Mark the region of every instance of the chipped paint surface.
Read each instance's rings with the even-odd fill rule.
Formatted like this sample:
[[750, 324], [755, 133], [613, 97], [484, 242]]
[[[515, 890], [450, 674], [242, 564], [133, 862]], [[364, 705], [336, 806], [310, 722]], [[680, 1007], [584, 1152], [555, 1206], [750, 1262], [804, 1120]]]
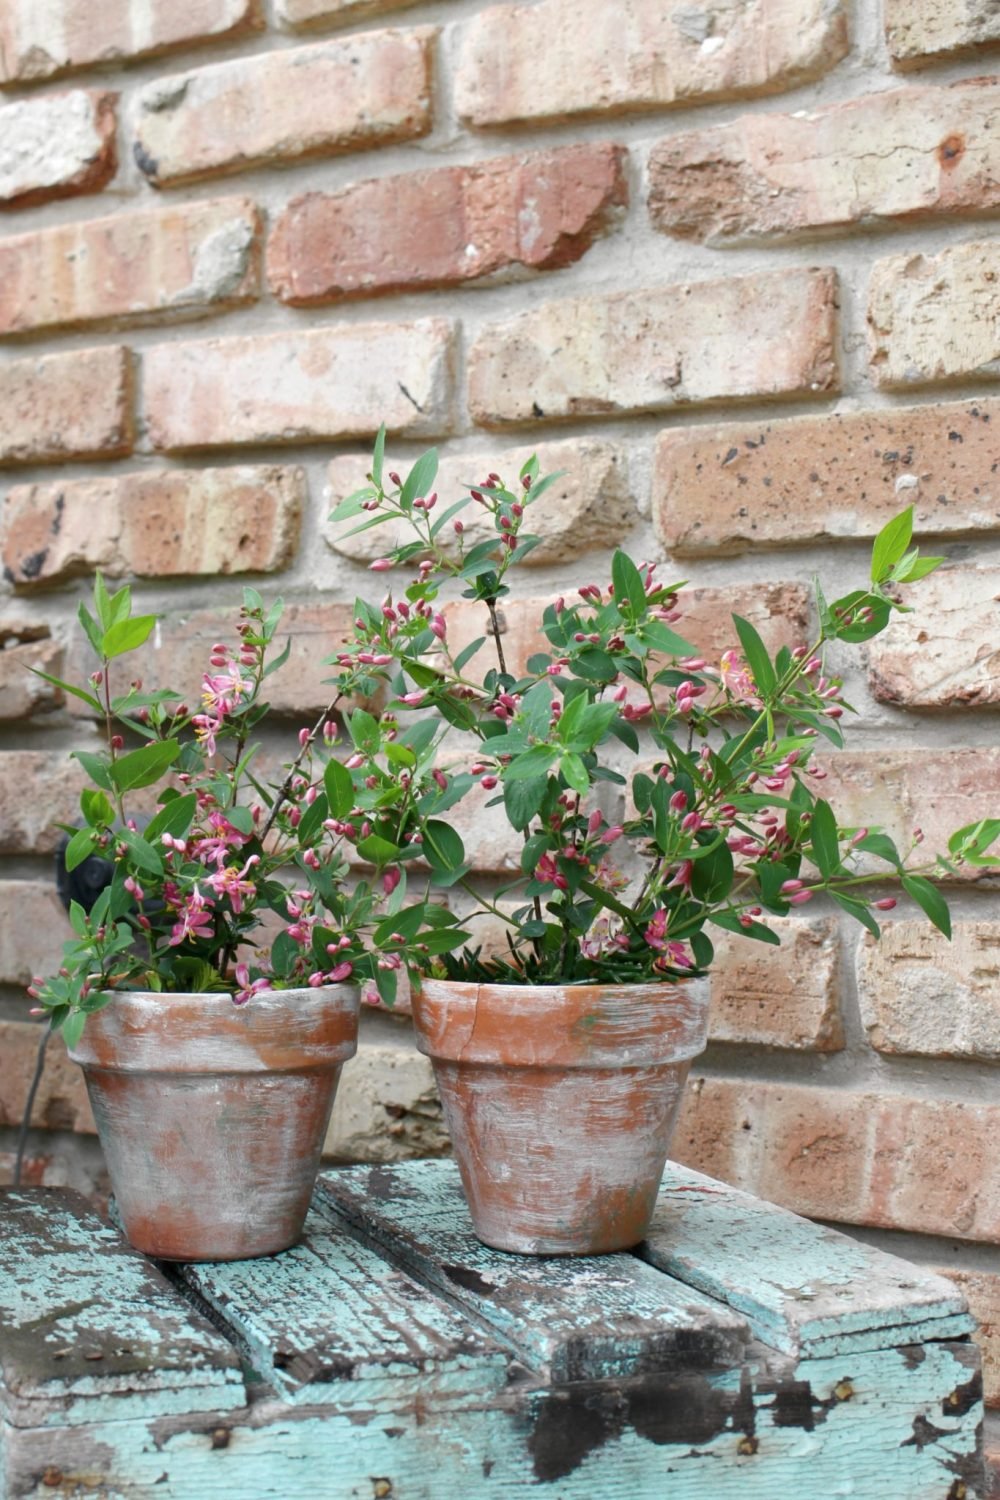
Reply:
[[705, 1048], [708, 998], [701, 987], [685, 985], [613, 986], [493, 986], [426, 980], [412, 1002], [420, 1049], [432, 1057], [441, 1098], [477, 1235], [497, 1249], [533, 1254], [593, 1254], [630, 1248], [643, 1238], [649, 1223], [691, 1059]]
[[[733, 1240], [748, 1236], [743, 1262], [731, 1252], [717, 1272], [721, 1301], [629, 1254], [570, 1259], [517, 1258], [486, 1249], [473, 1238], [452, 1162], [326, 1172], [301, 1246], [269, 1259], [183, 1268], [176, 1273], [259, 1373], [244, 1386], [235, 1352], [184, 1298], [73, 1196], [34, 1190], [0, 1198], [0, 1495], [5, 1500], [46, 1500], [54, 1494], [112, 1500], [283, 1500], [299, 1494], [371, 1500], [510, 1500], [529, 1495], [569, 1500], [765, 1500], [796, 1491], [805, 1500], [982, 1500], [980, 1355], [969, 1339], [924, 1338], [937, 1281], [898, 1262], [830, 1267], [837, 1237], [767, 1208], [695, 1174], [669, 1172], [661, 1204], [695, 1201], [678, 1222], [679, 1242], [696, 1266], [700, 1198], [730, 1204]], [[763, 1288], [757, 1302], [774, 1307], [780, 1267], [786, 1300], [797, 1291], [838, 1299], [850, 1329], [858, 1329], [868, 1279], [874, 1289], [872, 1331], [882, 1328], [886, 1346], [805, 1357], [766, 1346], [727, 1301], [753, 1300], [749, 1262], [755, 1258]], [[89, 1361], [83, 1335], [69, 1364], [59, 1350], [90, 1316], [105, 1329], [103, 1360]], [[703, 1266], [722, 1251], [706, 1218]], [[122, 1362], [112, 1351], [132, 1338], [143, 1357]], [[138, 1348], [138, 1329], [171, 1330]]]

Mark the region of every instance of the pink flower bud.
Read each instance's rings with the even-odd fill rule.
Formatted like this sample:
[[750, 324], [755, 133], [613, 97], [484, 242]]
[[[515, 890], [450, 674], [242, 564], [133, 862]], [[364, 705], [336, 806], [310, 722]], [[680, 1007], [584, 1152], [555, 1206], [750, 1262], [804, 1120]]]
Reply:
[[780, 894], [789, 895], [799, 891], [803, 888], [803, 881], [796, 879], [791, 879], [785, 881], [780, 887]]
[[481, 778], [480, 784], [483, 789], [488, 790], [494, 789], [498, 783], [498, 778], [493, 775], [486, 775]]
[[885, 911], [893, 909], [897, 904], [896, 898], [886, 897], [875, 901], [873, 905], [876, 909]]
[[349, 978], [353, 970], [353, 966], [350, 962], [344, 961], [337, 965], [329, 971], [326, 977], [330, 983], [337, 983]]
[[671, 810], [675, 812], [682, 812], [687, 808], [688, 802], [688, 797], [686, 792], [682, 790], [678, 790], [670, 797], [668, 805]]
[[392, 894], [399, 885], [401, 878], [401, 870], [397, 867], [391, 867], [384, 872], [382, 879], [383, 892], [388, 896]]
[[121, 751], [124, 747], [124, 740], [122, 736], [118, 734], [116, 734], [111, 737], [110, 744], [113, 751]]
[[789, 904], [798, 906], [805, 904], [813, 898], [814, 891], [805, 889], [797, 892], [788, 897]]
[[455, 520], [453, 523], [453, 528], [456, 535], [461, 536], [464, 532], [465, 528], [463, 522], [459, 520]]
[[435, 614], [430, 623], [430, 629], [435, 636], [442, 641], [446, 638], [447, 628], [444, 617], [440, 614]]
[[393, 565], [391, 560], [385, 557], [374, 560], [369, 566], [369, 570], [379, 572], [387, 571], [392, 569]]
[[612, 825], [601, 835], [600, 842], [604, 845], [609, 845], [617, 841], [622, 835], [625, 829], [620, 825]]
[[440, 769], [436, 768], [432, 771], [432, 777], [439, 788], [443, 791], [447, 789], [449, 784], [448, 779]]
[[309, 728], [301, 728], [298, 734], [298, 740], [301, 748], [306, 748], [310, 742], [311, 738], [311, 734]]
[[344, 763], [346, 768], [350, 770], [360, 768], [365, 762], [365, 756], [360, 752], [354, 752]]
[[604, 820], [603, 814], [599, 809], [595, 809], [589, 816], [587, 827], [588, 833], [592, 835], [598, 831], [602, 825]]

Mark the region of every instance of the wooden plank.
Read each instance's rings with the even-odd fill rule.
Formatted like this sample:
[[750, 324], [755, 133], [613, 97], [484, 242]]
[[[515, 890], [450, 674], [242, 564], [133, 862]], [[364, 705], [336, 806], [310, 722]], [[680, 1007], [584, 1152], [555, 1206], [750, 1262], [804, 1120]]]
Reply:
[[319, 1191], [355, 1230], [425, 1284], [485, 1322], [518, 1350], [526, 1365], [553, 1380], [595, 1379], [680, 1368], [695, 1369], [738, 1363], [749, 1335], [744, 1319], [718, 1303], [660, 1273], [629, 1254], [584, 1258], [519, 1257], [486, 1248], [474, 1237], [455, 1165], [451, 1162], [427, 1161], [388, 1166], [343, 1169], [320, 1174]]
[[965, 1300], [950, 1281], [919, 1269], [902, 1260], [671, 1162], [666, 1169], [651, 1230], [639, 1254], [653, 1265], [745, 1314], [756, 1338], [788, 1353], [824, 1355], [934, 1339], [956, 1339], [974, 1328]]
[[300, 1401], [348, 1402], [405, 1407], [430, 1400], [486, 1398], [506, 1385], [511, 1355], [478, 1326], [345, 1232], [343, 1221], [319, 1199], [308, 1214], [302, 1243], [281, 1255], [246, 1261], [180, 1267], [182, 1280], [222, 1318], [259, 1373], [289, 1400]]
[[977, 1434], [982, 1405], [966, 1391], [976, 1372], [976, 1350], [965, 1343], [871, 1352], [811, 1363], [800, 1370], [764, 1368], [688, 1377], [654, 1374], [623, 1382], [589, 1383], [507, 1394], [484, 1406], [444, 1412], [411, 1407], [391, 1416], [261, 1401], [232, 1421], [199, 1424], [180, 1417], [15, 1434], [9, 1453], [7, 1500], [46, 1500], [55, 1493], [99, 1500], [281, 1500], [300, 1495], [342, 1500], [443, 1500], [709, 1500], [770, 1500], [790, 1494], [806, 1500], [982, 1500], [982, 1457]]
[[181, 1412], [228, 1410], [244, 1406], [246, 1397], [238, 1355], [203, 1316], [192, 1310], [152, 1265], [130, 1247], [78, 1194], [57, 1190], [6, 1190], [0, 1190], [0, 1411], [8, 1424], [37, 1427]]

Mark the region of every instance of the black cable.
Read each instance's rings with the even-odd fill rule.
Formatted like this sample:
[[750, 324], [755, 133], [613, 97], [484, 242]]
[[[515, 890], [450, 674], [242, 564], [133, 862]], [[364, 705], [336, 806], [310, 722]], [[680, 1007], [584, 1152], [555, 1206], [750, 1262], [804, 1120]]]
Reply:
[[21, 1186], [22, 1168], [31, 1116], [35, 1099], [44, 1069], [46, 1048], [52, 1029], [52, 1024], [50, 1019], [44, 1026], [38, 1049], [35, 1068], [20, 1125], [12, 1185], [16, 1188]]

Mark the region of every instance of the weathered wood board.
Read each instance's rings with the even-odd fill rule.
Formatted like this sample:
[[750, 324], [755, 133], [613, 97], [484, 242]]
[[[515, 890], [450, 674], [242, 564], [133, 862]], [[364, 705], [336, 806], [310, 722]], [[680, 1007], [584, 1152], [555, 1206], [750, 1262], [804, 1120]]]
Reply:
[[[510, 1500], [530, 1494], [560, 1500], [761, 1500], [796, 1491], [806, 1500], [978, 1500], [982, 1494], [979, 1359], [960, 1298], [942, 1305], [938, 1281], [885, 1256], [838, 1273], [828, 1233], [735, 1194], [731, 1210], [742, 1227], [726, 1252], [722, 1201], [731, 1191], [693, 1174], [671, 1173], [646, 1254], [579, 1261], [526, 1260], [487, 1250], [472, 1239], [452, 1164], [439, 1162], [326, 1173], [300, 1247], [260, 1261], [181, 1268], [174, 1287], [69, 1194], [0, 1194], [0, 1500], [69, 1496], [119, 1500], [280, 1500], [299, 1495], [358, 1500]], [[867, 1276], [873, 1316], [864, 1319]]]

